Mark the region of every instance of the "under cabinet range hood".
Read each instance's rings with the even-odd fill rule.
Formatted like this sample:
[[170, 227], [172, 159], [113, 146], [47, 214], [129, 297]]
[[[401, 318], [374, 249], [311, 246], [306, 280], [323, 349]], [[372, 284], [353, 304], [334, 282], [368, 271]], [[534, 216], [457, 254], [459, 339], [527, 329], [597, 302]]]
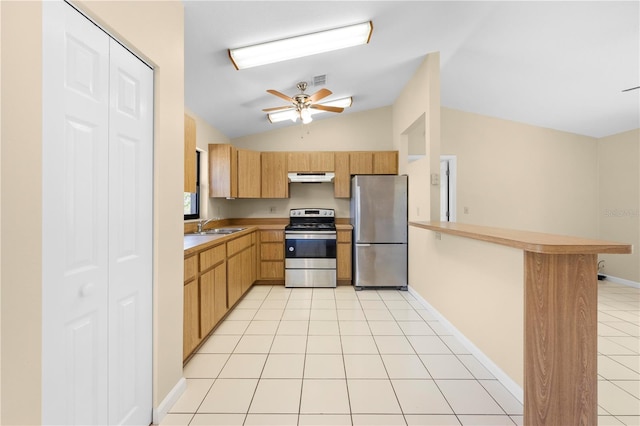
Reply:
[[288, 180], [292, 183], [296, 182], [307, 183], [314, 183], [333, 182], [335, 175], [333, 172], [320, 173], [314, 172], [300, 172], [296, 173], [288, 173]]

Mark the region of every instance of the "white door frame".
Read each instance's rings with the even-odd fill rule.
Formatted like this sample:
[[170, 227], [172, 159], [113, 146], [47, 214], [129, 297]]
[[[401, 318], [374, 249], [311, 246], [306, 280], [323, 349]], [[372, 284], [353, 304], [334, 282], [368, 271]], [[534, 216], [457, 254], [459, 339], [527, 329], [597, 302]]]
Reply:
[[441, 184], [443, 188], [444, 186], [442, 182], [448, 182], [449, 216], [449, 222], [457, 222], [457, 157], [454, 155], [441, 155], [439, 160], [448, 162], [449, 176], [441, 176]]

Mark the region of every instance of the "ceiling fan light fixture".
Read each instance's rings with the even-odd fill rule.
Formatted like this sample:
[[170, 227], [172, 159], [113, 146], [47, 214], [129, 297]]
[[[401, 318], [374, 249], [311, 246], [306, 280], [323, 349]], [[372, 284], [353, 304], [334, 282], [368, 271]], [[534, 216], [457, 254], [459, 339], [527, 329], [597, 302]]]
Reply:
[[[289, 110], [276, 112], [267, 114], [270, 123], [282, 122], [283, 121], [290, 120], [294, 122], [301, 117], [300, 113], [294, 109]], [[320, 105], [346, 108], [352, 106], [352, 97], [348, 97], [326, 102], [322, 102]], [[321, 113], [326, 112], [322, 110], [306, 108], [303, 110], [307, 111], [310, 116]]]
[[312, 55], [368, 43], [371, 37], [373, 26], [372, 21], [363, 23], [279, 40], [228, 50], [230, 59], [237, 70], [259, 66]]
[[300, 112], [300, 116], [303, 124], [307, 124], [311, 122], [313, 120], [311, 116], [311, 114], [308, 108], [303, 108]]

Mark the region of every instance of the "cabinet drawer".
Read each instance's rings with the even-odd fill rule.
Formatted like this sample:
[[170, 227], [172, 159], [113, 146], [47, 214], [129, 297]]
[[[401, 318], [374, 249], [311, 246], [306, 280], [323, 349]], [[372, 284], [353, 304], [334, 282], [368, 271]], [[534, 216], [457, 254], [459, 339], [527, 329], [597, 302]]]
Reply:
[[351, 237], [352, 233], [349, 229], [349, 231], [338, 231], [337, 234], [337, 242], [340, 243], [349, 243], [352, 241]]
[[261, 242], [284, 242], [284, 231], [278, 230], [266, 230], [260, 232], [260, 238]]
[[200, 271], [204, 271], [217, 264], [225, 260], [225, 248], [224, 244], [222, 244], [207, 250], [200, 253]]
[[184, 282], [188, 282], [196, 277], [198, 265], [197, 261], [197, 257], [198, 256], [194, 255], [184, 259]]
[[246, 248], [250, 247], [252, 238], [251, 235], [246, 235], [233, 240], [227, 243], [227, 257], [230, 257]]
[[281, 243], [263, 243], [260, 247], [260, 260], [284, 260], [284, 245]]

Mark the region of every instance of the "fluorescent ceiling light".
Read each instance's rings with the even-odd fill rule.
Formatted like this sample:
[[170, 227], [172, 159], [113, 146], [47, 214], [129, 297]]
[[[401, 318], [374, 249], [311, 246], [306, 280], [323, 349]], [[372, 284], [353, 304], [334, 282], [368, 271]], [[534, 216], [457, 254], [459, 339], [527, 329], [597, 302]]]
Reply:
[[340, 49], [368, 43], [373, 29], [372, 21], [363, 23], [284, 39], [235, 49], [228, 49], [229, 56], [236, 69], [243, 69], [287, 60]]
[[[295, 121], [302, 116], [300, 114], [296, 109], [291, 109], [267, 114], [268, 118], [271, 123], [279, 122], [289, 120]], [[339, 107], [346, 108], [352, 106], [352, 97], [347, 97], [327, 102], [317, 103], [321, 105]], [[321, 113], [328, 112], [323, 110], [309, 108], [304, 110], [309, 111], [309, 116], [314, 115]]]

